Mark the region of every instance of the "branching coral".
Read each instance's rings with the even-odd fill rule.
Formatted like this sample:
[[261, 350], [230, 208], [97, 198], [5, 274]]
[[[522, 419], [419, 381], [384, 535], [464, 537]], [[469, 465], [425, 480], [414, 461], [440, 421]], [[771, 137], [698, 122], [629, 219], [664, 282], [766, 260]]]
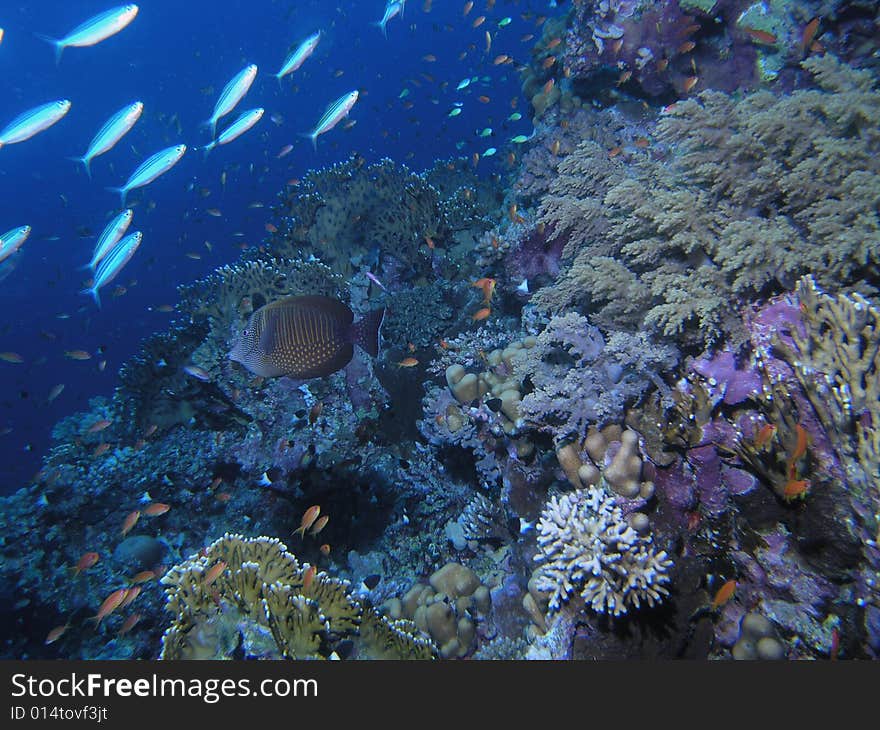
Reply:
[[534, 347], [520, 350], [511, 360], [513, 375], [521, 382], [529, 382], [532, 387], [519, 404], [519, 413], [529, 426], [552, 433], [557, 441], [584, 434], [590, 424], [603, 424], [622, 415], [625, 406], [638, 399], [653, 382], [661, 385], [658, 373], [672, 368], [676, 361], [674, 348], [654, 344], [644, 333], [633, 335], [621, 332], [613, 333], [606, 342], [597, 328], [590, 325], [586, 318], [574, 313], [554, 317], [538, 336]]
[[537, 585], [538, 590], [548, 592], [550, 610], [555, 611], [577, 591], [588, 606], [598, 613], [610, 613], [616, 616], [626, 613], [631, 606], [638, 609], [643, 602], [651, 606], [661, 602], [668, 593], [666, 586], [670, 579], [668, 572], [672, 564], [665, 551], [655, 549], [650, 536], [642, 536], [631, 527], [612, 497], [601, 488], [590, 487], [552, 498], [547, 503], [537, 526], [539, 551], [535, 558], [541, 564]]
[[[163, 636], [161, 659], [226, 658], [240, 646], [251, 655], [291, 658], [324, 658], [328, 651], [318, 652], [322, 645], [331, 647], [342, 639], [358, 639], [362, 618], [373, 609], [365, 609], [350, 595], [348, 583], [301, 565], [279, 540], [265, 537], [250, 538], [227, 533], [203, 551], [171, 569], [161, 580], [166, 587], [167, 607], [176, 617]], [[383, 657], [395, 653], [396, 658], [428, 658], [431, 653], [430, 642], [371, 615], [367, 639], [379, 639], [378, 651]]]
[[[870, 72], [854, 70], [828, 55], [808, 59], [802, 65], [813, 74], [818, 87], [779, 97], [763, 90], [738, 98], [710, 91], [669, 108], [657, 127], [657, 146], [671, 145], [675, 151], [671, 161], [645, 157], [629, 177], [610, 187], [598, 206], [583, 202], [547, 209], [546, 222], [570, 237], [567, 250], [575, 258], [558, 283], [535, 296], [536, 305], [554, 312], [572, 304], [588, 304], [600, 326], [637, 327], [643, 314], [646, 326], [700, 345], [714, 342], [724, 334], [743, 335], [735, 304], [790, 286], [802, 274], [811, 271], [821, 285], [871, 291], [880, 261], [880, 133], [875, 122], [880, 114], [880, 93]], [[583, 160], [570, 166], [604, 176], [608, 161], [587, 143], [575, 151]], [[583, 196], [581, 181], [560, 177], [552, 196]], [[589, 226], [567, 214], [568, 209], [592, 211]], [[606, 220], [593, 220], [601, 210]]]

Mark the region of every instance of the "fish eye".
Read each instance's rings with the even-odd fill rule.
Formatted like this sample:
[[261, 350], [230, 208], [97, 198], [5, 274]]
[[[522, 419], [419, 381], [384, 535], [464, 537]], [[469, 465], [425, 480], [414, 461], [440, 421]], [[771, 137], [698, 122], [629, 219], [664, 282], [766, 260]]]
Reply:
[[246, 337], [250, 334], [249, 333], [248, 329], [244, 329], [243, 331], [242, 329], [242, 335]]

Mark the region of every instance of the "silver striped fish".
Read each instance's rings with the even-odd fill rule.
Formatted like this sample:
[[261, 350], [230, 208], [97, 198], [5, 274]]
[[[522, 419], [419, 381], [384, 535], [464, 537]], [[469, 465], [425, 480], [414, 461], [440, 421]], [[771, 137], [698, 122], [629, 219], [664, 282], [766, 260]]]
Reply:
[[386, 4], [386, 6], [383, 17], [379, 22], [372, 23], [381, 29], [383, 36], [387, 37], [387, 32], [386, 27], [388, 22], [394, 17], [403, 13], [405, 2], [391, 1]]
[[187, 148], [185, 144], [181, 144], [161, 150], [154, 154], [141, 164], [131, 175], [128, 180], [121, 188], [107, 188], [107, 190], [120, 193], [121, 199], [121, 206], [125, 207], [127, 194], [130, 190], [147, 185], [169, 170], [181, 159]]
[[75, 28], [62, 38], [58, 39], [38, 34], [39, 38], [53, 45], [55, 49], [56, 63], [60, 62], [61, 54], [67, 46], [80, 47], [92, 46], [121, 31], [133, 21], [139, 10], [138, 6], [134, 4], [114, 7], [87, 20]]
[[258, 70], [256, 64], [250, 64], [232, 78], [223, 89], [210, 119], [202, 125], [210, 127], [212, 139], [216, 136], [216, 126], [219, 119], [233, 110], [249, 90], [256, 76]]
[[114, 217], [106, 226], [100, 236], [97, 242], [90, 262], [81, 268], [94, 270], [99, 263], [124, 235], [131, 223], [133, 218], [133, 213], [132, 209], [126, 209]]
[[99, 290], [106, 285], [112, 282], [132, 257], [142, 241], [142, 233], [138, 231], [128, 235], [121, 239], [102, 261], [96, 272], [92, 286], [82, 291], [81, 294], [91, 294], [95, 301], [97, 306], [101, 306]]
[[68, 158], [84, 165], [87, 174], [91, 178], [90, 163], [92, 159], [105, 153], [114, 147], [117, 143], [134, 125], [140, 117], [143, 111], [143, 102], [137, 101], [116, 112], [101, 128], [92, 140], [85, 154], [81, 157]]
[[288, 56], [279, 72], [275, 76], [279, 81], [285, 76], [299, 69], [304, 62], [315, 50], [322, 36], [322, 32], [318, 31], [307, 38]]
[[342, 119], [346, 117], [358, 99], [360, 93], [356, 90], [347, 93], [335, 101], [327, 110], [318, 123], [313, 131], [302, 135], [310, 138], [315, 149], [317, 149], [317, 137], [333, 129]]
[[31, 227], [27, 225], [12, 229], [0, 236], [0, 262], [6, 260], [22, 246], [27, 239], [31, 232]]
[[264, 113], [264, 108], [257, 108], [244, 112], [227, 128], [220, 134], [218, 138], [202, 148], [206, 156], [214, 147], [227, 144], [243, 134], [255, 125], [262, 117]]
[[5, 145], [23, 142], [58, 122], [69, 110], [72, 103], [68, 100], [57, 100], [28, 110], [17, 117], [0, 132], [0, 149]]

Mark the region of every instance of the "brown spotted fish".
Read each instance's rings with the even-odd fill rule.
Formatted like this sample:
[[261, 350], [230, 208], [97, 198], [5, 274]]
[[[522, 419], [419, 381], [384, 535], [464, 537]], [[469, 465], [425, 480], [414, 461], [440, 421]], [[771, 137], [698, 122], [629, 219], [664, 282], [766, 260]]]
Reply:
[[352, 360], [355, 343], [375, 358], [379, 353], [379, 331], [384, 315], [384, 308], [370, 312], [361, 320], [355, 323], [353, 313], [346, 304], [326, 296], [311, 295], [286, 297], [266, 305], [253, 312], [247, 326], [240, 334], [228, 356], [255, 374], [264, 377], [288, 376], [303, 379], [327, 376], [345, 367]]

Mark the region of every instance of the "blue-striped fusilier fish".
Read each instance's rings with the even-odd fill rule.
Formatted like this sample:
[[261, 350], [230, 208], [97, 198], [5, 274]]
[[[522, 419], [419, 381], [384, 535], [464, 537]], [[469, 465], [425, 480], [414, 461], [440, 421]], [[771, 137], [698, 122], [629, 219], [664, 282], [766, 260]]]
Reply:
[[181, 159], [187, 148], [183, 143], [160, 151], [150, 157], [133, 172], [126, 183], [121, 188], [106, 188], [111, 191], [120, 193], [121, 199], [121, 206], [125, 207], [127, 194], [130, 190], [144, 186], [150, 183], [173, 167]]
[[200, 149], [204, 150], [206, 156], [214, 147], [227, 144], [235, 139], [254, 126], [262, 117], [264, 113], [264, 108], [257, 108], [244, 112], [227, 128], [218, 136], [218, 138]]
[[137, 101], [118, 111], [104, 124], [92, 140], [85, 154], [81, 157], [69, 158], [83, 164], [88, 175], [90, 177], [90, 163], [92, 159], [107, 152], [114, 147], [119, 140], [131, 129], [140, 117], [143, 111], [143, 102]]
[[21, 247], [31, 233], [31, 227], [27, 225], [12, 229], [0, 236], [0, 262], [4, 261]]
[[380, 21], [372, 23], [381, 29], [383, 35], [387, 37], [386, 25], [392, 18], [402, 13], [404, 6], [404, 2], [394, 1], [387, 3], [385, 9], [383, 17]]
[[60, 61], [61, 55], [64, 49], [69, 46], [78, 47], [92, 46], [121, 31], [133, 21], [139, 10], [138, 6], [134, 4], [128, 4], [123, 6], [117, 6], [95, 16], [79, 25], [62, 38], [58, 39], [42, 35], [37, 36], [55, 47], [56, 63]]
[[248, 91], [254, 80], [257, 73], [257, 66], [251, 63], [230, 80], [223, 89], [212, 114], [210, 119], [203, 123], [203, 126], [209, 126], [211, 130], [211, 138], [215, 137], [217, 121], [222, 117], [232, 111]]
[[335, 127], [341, 120], [347, 116], [351, 109], [358, 99], [359, 92], [356, 90], [347, 93], [334, 102], [327, 110], [319, 121], [314, 130], [303, 135], [310, 138], [315, 149], [317, 149], [317, 137]]
[[81, 268], [84, 269], [88, 268], [94, 270], [99, 263], [124, 235], [133, 219], [133, 213], [132, 209], [126, 209], [114, 217], [106, 226], [100, 236], [97, 242], [90, 262]]
[[68, 100], [57, 100], [28, 110], [17, 117], [0, 132], [0, 147], [9, 144], [19, 143], [28, 139], [56, 123], [69, 111], [72, 103]]
[[122, 238], [110, 252], [102, 260], [96, 272], [92, 286], [80, 292], [92, 295], [98, 307], [101, 306], [99, 294], [100, 289], [114, 280], [119, 273], [129, 261], [141, 243], [142, 234], [139, 230]]
[[320, 40], [322, 33], [318, 31], [306, 39], [288, 56], [279, 72], [275, 76], [279, 81], [285, 76], [299, 69], [304, 62], [315, 50]]

